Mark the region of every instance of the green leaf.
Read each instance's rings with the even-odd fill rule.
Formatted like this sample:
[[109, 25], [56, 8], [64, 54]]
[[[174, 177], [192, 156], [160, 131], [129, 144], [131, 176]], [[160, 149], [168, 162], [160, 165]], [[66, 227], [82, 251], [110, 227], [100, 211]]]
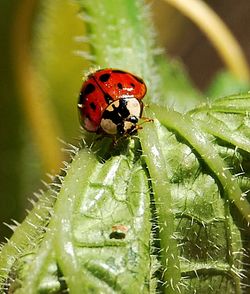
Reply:
[[[26, 261], [25, 257], [33, 254], [44, 236], [53, 208], [56, 198], [56, 191], [51, 188], [48, 192], [36, 195], [39, 199], [32, 210], [25, 219], [22, 224], [15, 223], [12, 226], [14, 233], [10, 240], [1, 248], [0, 261], [0, 281], [1, 289], [9, 289], [9, 287], [20, 287], [20, 282], [19, 274], [22, 275], [22, 270]], [[13, 285], [9, 285], [10, 281], [14, 281]], [[56, 183], [52, 184], [56, 186]]]
[[[59, 192], [53, 215], [44, 237], [38, 247], [33, 247], [32, 258], [24, 269], [24, 279], [22, 288], [16, 293], [34, 293], [42, 291], [52, 291], [53, 287], [59, 291], [63, 290], [59, 273], [62, 273], [66, 283], [71, 293], [98, 292], [114, 293], [121, 290], [127, 293], [147, 293], [151, 285], [149, 268], [151, 263], [149, 245], [151, 228], [150, 215], [149, 187], [145, 172], [140, 164], [140, 158], [137, 152], [131, 152], [139, 147], [130, 146], [123, 154], [112, 156], [104, 162], [100, 162], [93, 152], [85, 148], [75, 157]], [[137, 140], [129, 142], [131, 145], [138, 144]], [[19, 238], [23, 235], [19, 232]], [[120, 226], [123, 230], [119, 231]]]
[[209, 280], [213, 280], [209, 287], [215, 290], [218, 286], [230, 293], [241, 293], [240, 287], [241, 263], [242, 255], [241, 251], [242, 243], [239, 230], [235, 224], [230, 213], [229, 199], [234, 203], [249, 221], [249, 215], [250, 207], [243, 196], [238, 184], [233, 178], [227, 167], [219, 155], [215, 147], [198, 126], [194, 125], [190, 119], [175, 112], [165, 110], [161, 107], [151, 105], [151, 109], [155, 112], [156, 117], [172, 132], [160, 131], [164, 144], [162, 149], [165, 154], [166, 162], [169, 173], [169, 185], [173, 201], [172, 206], [175, 213], [175, 232], [172, 236], [177, 239], [181, 249], [179, 253], [180, 266], [184, 280], [180, 280], [180, 286], [188, 289], [187, 294], [196, 291], [204, 291], [208, 286]]
[[220, 97], [227, 96], [237, 93], [243, 93], [248, 91], [250, 86], [250, 85], [248, 81], [243, 81], [238, 79], [230, 73], [226, 71], [222, 71], [217, 74], [206, 92], [206, 95], [211, 98], [216, 98]]
[[192, 115], [195, 119], [202, 127], [207, 132], [213, 135], [217, 138], [223, 140], [224, 142], [237, 147], [249, 153], [250, 151], [250, 119], [249, 115], [250, 111], [250, 94], [242, 94], [222, 98], [215, 100], [208, 105], [203, 106], [193, 110]]

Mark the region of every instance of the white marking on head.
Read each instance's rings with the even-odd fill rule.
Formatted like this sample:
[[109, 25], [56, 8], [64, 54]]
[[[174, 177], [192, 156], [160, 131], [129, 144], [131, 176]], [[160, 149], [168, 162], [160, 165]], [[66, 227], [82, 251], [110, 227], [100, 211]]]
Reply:
[[104, 110], [110, 113], [109, 118], [102, 118], [100, 125], [103, 130], [107, 133], [112, 135], [117, 134], [118, 130], [117, 126], [119, 126], [112, 121], [112, 112], [115, 118], [116, 116], [120, 117], [120, 128], [119, 133], [122, 129], [124, 134], [125, 133], [129, 133], [136, 126], [136, 122], [128, 120], [132, 117], [134, 117], [138, 119], [140, 118], [141, 110], [141, 105], [139, 101], [135, 98], [122, 98], [122, 101], [125, 102], [126, 107], [129, 113], [127, 117], [122, 117], [122, 112], [119, 112], [119, 108], [121, 103], [121, 99], [115, 100]]
[[117, 126], [116, 124], [111, 121], [113, 120], [107, 119], [102, 119], [101, 122], [100, 127], [101, 125], [101, 127], [106, 133], [114, 135], [115, 134], [117, 134]]
[[129, 110], [130, 114], [130, 116], [134, 116], [138, 118], [139, 119], [141, 111], [141, 106], [139, 102], [136, 98], [130, 98], [125, 100], [127, 100], [127, 109]]
[[113, 106], [116, 108], [118, 108], [120, 103], [119, 99], [114, 101], [110, 104], [109, 104], [107, 108], [106, 109], [106, 110], [111, 111], [113, 111]]

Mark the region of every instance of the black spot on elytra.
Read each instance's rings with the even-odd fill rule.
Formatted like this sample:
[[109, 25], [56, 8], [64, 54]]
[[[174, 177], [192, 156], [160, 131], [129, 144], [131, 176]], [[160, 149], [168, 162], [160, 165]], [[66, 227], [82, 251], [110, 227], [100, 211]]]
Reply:
[[92, 103], [91, 101], [90, 106], [92, 109], [93, 110], [95, 111], [96, 109], [96, 105], [93, 101]]
[[109, 79], [111, 75], [108, 73], [104, 73], [106, 74], [102, 74], [99, 78], [100, 81], [103, 82], [107, 82]]
[[134, 88], [135, 88], [135, 84], [134, 83], [130, 83], [131, 87]]
[[113, 103], [113, 101], [112, 97], [108, 94], [106, 93], [102, 93], [104, 94], [104, 98], [107, 104], [110, 104], [112, 101]]
[[84, 90], [83, 91], [83, 96], [86, 95], [87, 95], [95, 91], [95, 87], [92, 83], [88, 83]]
[[117, 85], [119, 89], [123, 89], [123, 87], [121, 83], [118, 83]]

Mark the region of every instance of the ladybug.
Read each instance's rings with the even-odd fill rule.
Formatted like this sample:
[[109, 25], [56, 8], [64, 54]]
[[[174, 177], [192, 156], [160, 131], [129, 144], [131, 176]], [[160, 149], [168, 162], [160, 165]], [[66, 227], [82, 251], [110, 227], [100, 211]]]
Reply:
[[146, 93], [147, 89], [143, 80], [139, 77], [131, 73], [117, 69], [108, 68], [104, 69], [98, 70], [88, 75], [86, 80], [84, 81], [80, 92], [78, 106], [81, 124], [83, 128], [90, 132], [105, 133], [111, 135], [121, 135], [129, 134], [138, 129], [137, 123], [141, 117], [143, 109], [143, 105], [142, 100]]

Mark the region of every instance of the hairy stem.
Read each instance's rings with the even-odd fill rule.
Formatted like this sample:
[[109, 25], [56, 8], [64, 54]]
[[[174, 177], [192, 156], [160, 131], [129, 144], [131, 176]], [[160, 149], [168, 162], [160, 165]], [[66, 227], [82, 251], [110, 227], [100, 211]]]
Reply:
[[193, 21], [195, 22], [200, 29], [204, 32], [216, 49], [218, 53], [229, 69], [234, 75], [240, 79], [245, 80], [250, 80], [250, 74], [248, 64], [243, 52], [239, 44], [225, 24], [219, 17], [204, 1], [196, 0], [191, 0], [187, 1], [183, 0], [165, 0], [165, 1], [178, 9]]
[[[159, 141], [156, 128], [153, 124], [147, 124], [139, 135], [141, 142], [142, 148], [148, 168], [152, 183], [159, 227], [160, 242], [161, 248], [161, 261], [163, 269], [163, 273], [162, 277], [164, 288], [164, 293], [179, 293], [179, 288], [178, 284], [180, 281], [181, 274], [177, 246], [177, 242], [174, 238], [174, 215], [172, 211], [172, 202], [170, 190], [168, 185], [166, 168], [164, 156], [163, 156]], [[163, 205], [167, 203], [167, 206]]]

